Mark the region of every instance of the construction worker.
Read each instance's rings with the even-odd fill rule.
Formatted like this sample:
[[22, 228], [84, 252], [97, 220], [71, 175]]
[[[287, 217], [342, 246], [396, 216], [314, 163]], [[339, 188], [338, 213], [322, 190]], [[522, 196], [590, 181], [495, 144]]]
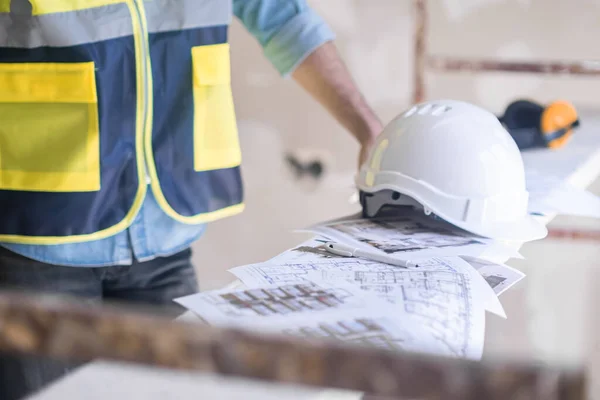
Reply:
[[[260, 43], [267, 58], [283, 77], [290, 76], [331, 113], [361, 144], [360, 160], [364, 160], [382, 126], [355, 86], [333, 43], [334, 35], [327, 25], [303, 0], [85, 0], [0, 0], [0, 289], [59, 293], [93, 301], [112, 299], [160, 306], [173, 304], [171, 299], [198, 291], [189, 246], [201, 237], [206, 223], [242, 212], [243, 202], [240, 168], [241, 161], [230, 81], [228, 26], [234, 14]], [[9, 400], [20, 398], [69, 372], [74, 366], [54, 360], [1, 356], [0, 361], [0, 399]]]

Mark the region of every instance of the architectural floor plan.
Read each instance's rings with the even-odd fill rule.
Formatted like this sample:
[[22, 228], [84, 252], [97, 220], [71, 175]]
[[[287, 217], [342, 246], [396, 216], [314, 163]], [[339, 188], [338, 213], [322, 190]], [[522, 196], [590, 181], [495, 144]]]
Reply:
[[348, 344], [376, 347], [393, 351], [401, 350], [408, 351], [427, 351], [435, 354], [444, 353], [444, 349], [424, 347], [423, 338], [430, 335], [415, 324], [401, 326], [391, 318], [383, 316], [379, 317], [365, 316], [366, 317], [351, 318], [336, 320], [316, 322], [292, 329], [283, 330], [282, 333], [289, 335], [310, 339], [314, 338], [331, 340]]
[[392, 305], [396, 315], [406, 315], [419, 322], [429, 333], [430, 339], [436, 342], [435, 348], [444, 348], [446, 353], [465, 357], [479, 352], [482, 343], [474, 339], [478, 337], [474, 332], [483, 331], [484, 301], [480, 298], [476, 302], [472, 295], [476, 293], [472, 288], [472, 275], [457, 269], [463, 265], [454, 265], [446, 260], [438, 260], [432, 259], [423, 265], [423, 270], [403, 269], [388, 265], [351, 258], [318, 258], [311, 262], [297, 262], [259, 264], [235, 268], [230, 271], [249, 287], [258, 286], [270, 283], [287, 284], [300, 281], [313, 282], [324, 282], [331, 285], [350, 284], [385, 300]]
[[512, 256], [517, 252], [489, 239], [470, 234], [446, 223], [412, 213], [411, 215], [381, 218], [357, 219], [345, 219], [311, 226], [308, 230], [321, 236], [350, 245], [354, 245], [367, 251], [373, 251], [403, 259], [413, 260], [417, 258], [464, 255], [478, 257], [489, 251], [503, 251]]
[[524, 273], [518, 270], [503, 264], [492, 263], [484, 260], [467, 257], [462, 257], [477, 270], [479, 274], [483, 276], [486, 281], [496, 294], [498, 296], [513, 286], [525, 277]]
[[318, 283], [306, 280], [301, 282], [297, 281], [275, 285], [248, 285], [246, 289], [209, 291], [179, 298], [174, 300], [194, 312], [209, 323], [220, 324], [232, 324], [253, 325], [270, 324], [276, 327], [281, 322], [290, 323], [303, 322], [322, 313], [333, 312], [337, 313], [352, 310], [356, 311], [373, 307], [387, 306], [386, 302], [351, 285], [331, 285], [322, 281]]

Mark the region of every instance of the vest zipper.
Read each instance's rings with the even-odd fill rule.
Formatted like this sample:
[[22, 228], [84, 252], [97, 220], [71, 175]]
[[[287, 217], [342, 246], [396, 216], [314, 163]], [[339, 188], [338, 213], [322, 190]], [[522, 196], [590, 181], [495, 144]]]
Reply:
[[[143, 130], [144, 138], [145, 143], [145, 135], [150, 134], [147, 132], [148, 124], [148, 70], [148, 63], [147, 61], [149, 57], [148, 39], [148, 33], [145, 28], [146, 25], [140, 7], [139, 2], [144, 0], [132, 0], [141, 31], [142, 36], [142, 54], [143, 68], [142, 72], [143, 80], [143, 88], [144, 98], [143, 114], [144, 128]], [[141, 155], [136, 155], [144, 158], [144, 165], [146, 184], [151, 184], [151, 178], [144, 149]]]

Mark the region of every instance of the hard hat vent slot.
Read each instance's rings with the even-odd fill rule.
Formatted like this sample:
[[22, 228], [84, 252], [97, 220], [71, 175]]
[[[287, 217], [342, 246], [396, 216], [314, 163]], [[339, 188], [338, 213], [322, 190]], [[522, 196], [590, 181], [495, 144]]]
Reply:
[[392, 191], [392, 200], [397, 200], [400, 198], [401, 194], [398, 192], [394, 191], [393, 193]]
[[432, 104], [426, 104], [419, 109], [418, 114], [423, 115], [424, 115], [430, 112], [434, 107], [434, 105]]
[[411, 116], [415, 114], [423, 115], [427, 115], [438, 116], [443, 114], [453, 109], [448, 105], [442, 105], [431, 103], [427, 104], [414, 106], [403, 114], [401, 118], [406, 118]]
[[406, 118], [414, 114], [418, 109], [418, 107], [417, 106], [413, 106], [413, 107], [404, 113], [403, 118]]
[[435, 116], [439, 116], [451, 110], [451, 107], [442, 105], [441, 106], [437, 105], [434, 105], [434, 107], [431, 113], [431, 115]]

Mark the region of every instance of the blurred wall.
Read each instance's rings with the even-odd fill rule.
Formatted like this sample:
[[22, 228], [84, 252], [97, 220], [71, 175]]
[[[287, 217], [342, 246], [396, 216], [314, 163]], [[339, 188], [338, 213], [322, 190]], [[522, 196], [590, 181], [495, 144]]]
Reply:
[[[233, 86], [243, 151], [243, 174], [246, 185], [246, 210], [242, 215], [211, 224], [205, 236], [194, 246], [194, 259], [198, 269], [201, 289], [219, 288], [233, 280], [226, 268], [265, 260], [309, 237], [292, 231], [312, 223], [358, 211], [358, 206], [349, 201], [353, 193], [352, 180], [356, 168], [358, 145], [342, 128], [291, 80], [282, 80], [263, 56], [260, 46], [236, 20], [231, 30]], [[581, 356], [590, 357], [590, 365], [600, 364], [600, 359], [595, 352], [595, 330], [598, 281], [594, 266], [599, 267], [600, 246], [590, 243], [573, 244], [568, 242], [546, 241], [525, 246], [523, 252], [528, 260], [510, 262], [528, 274], [525, 280], [502, 297], [509, 320], [489, 316], [487, 330], [488, 352], [565, 359]], [[432, 53], [460, 56], [495, 57], [510, 59], [600, 59], [600, 0], [430, 0], [428, 45]], [[317, 0], [309, 2], [338, 33], [337, 46], [365, 96], [385, 123], [410, 105], [412, 89], [412, 0]], [[544, 103], [562, 97], [579, 104], [600, 107], [600, 79], [489, 73], [476, 75], [427, 73], [428, 98], [454, 98], [475, 102], [499, 114], [516, 97], [527, 97]], [[326, 168], [322, 179], [296, 178], [284, 161], [287, 151], [306, 161], [320, 159]], [[583, 225], [599, 228], [599, 221], [560, 217], [554, 224]]]

